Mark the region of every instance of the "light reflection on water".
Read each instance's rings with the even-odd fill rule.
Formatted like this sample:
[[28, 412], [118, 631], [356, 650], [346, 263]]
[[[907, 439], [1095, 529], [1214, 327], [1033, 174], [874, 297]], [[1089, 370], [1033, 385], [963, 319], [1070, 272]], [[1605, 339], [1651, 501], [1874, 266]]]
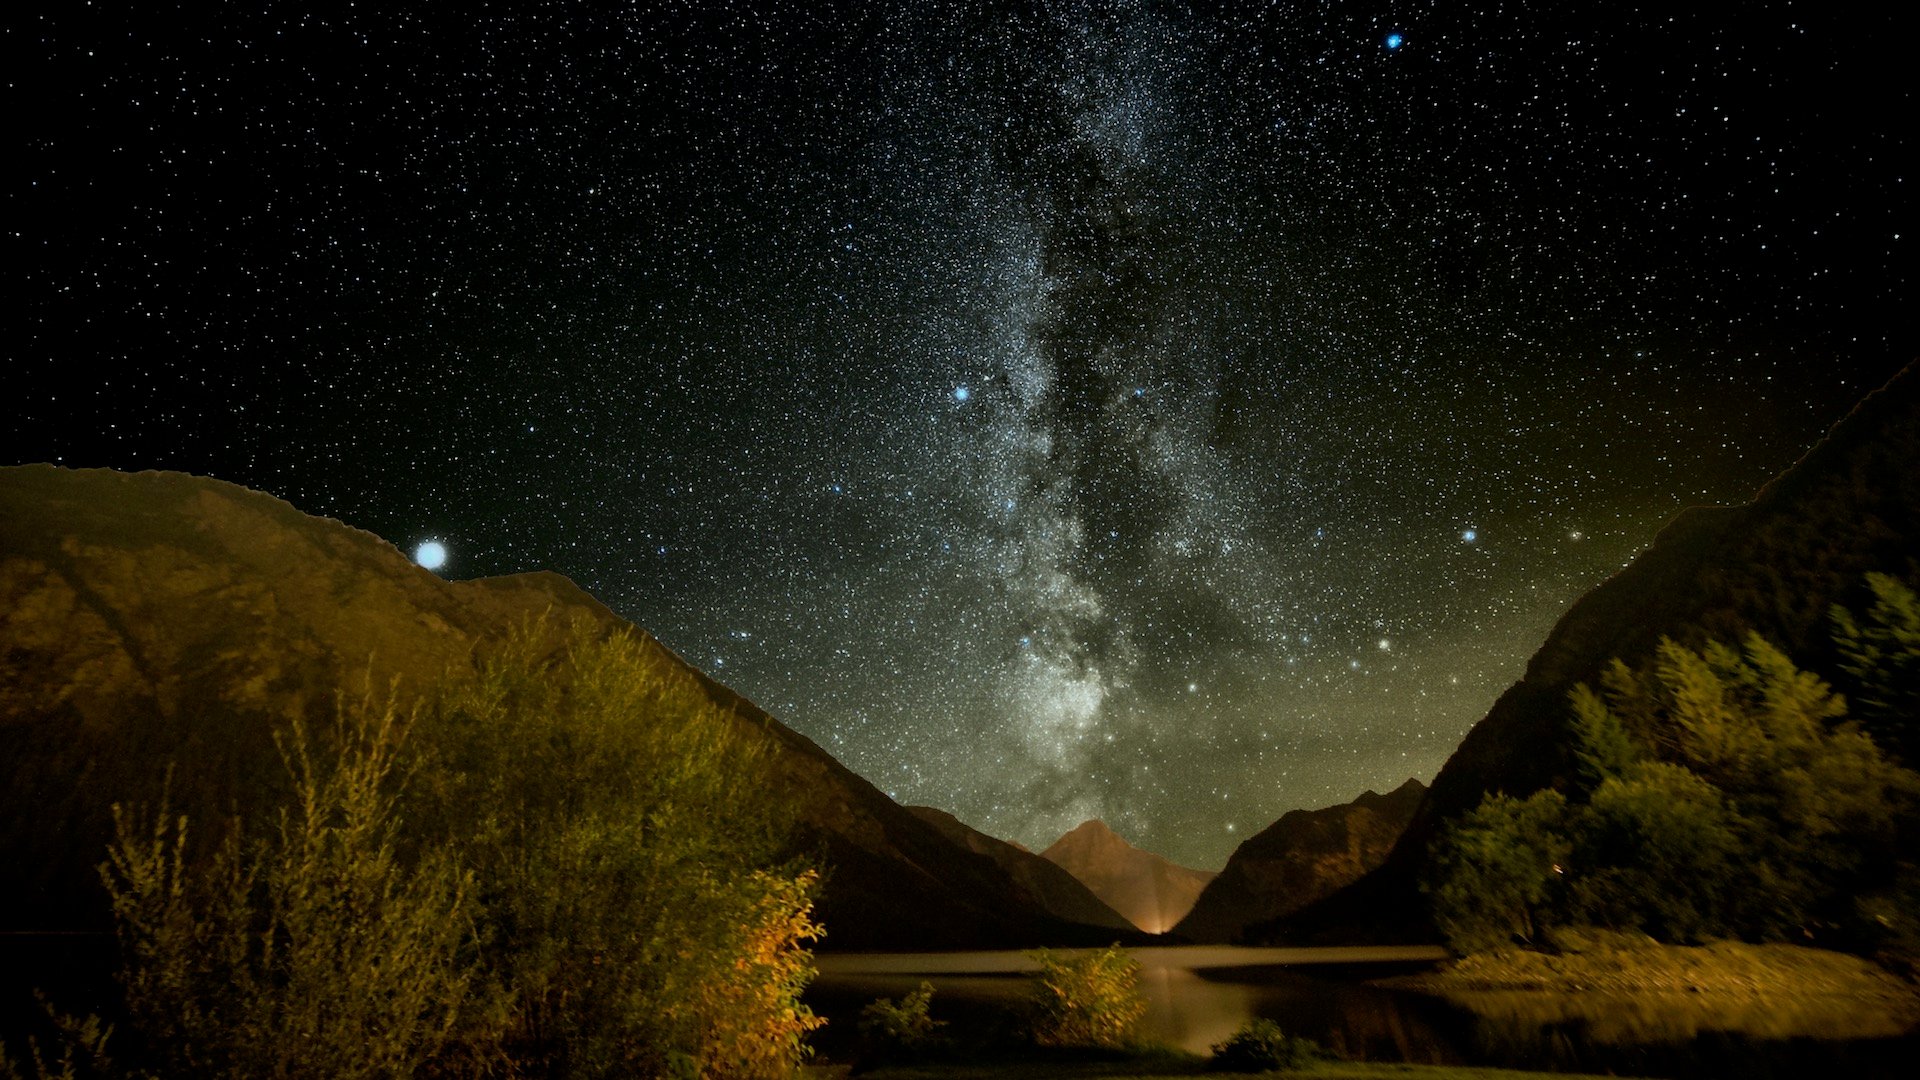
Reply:
[[[1806, 1075], [1809, 1070], [1853, 1076], [1904, 1076], [1920, 1048], [1905, 1026], [1861, 1001], [1804, 995], [1789, 999], [1712, 995], [1495, 992], [1438, 996], [1365, 984], [1362, 980], [1416, 970], [1441, 957], [1439, 950], [1264, 950], [1208, 947], [1131, 950], [1142, 965], [1142, 989], [1149, 1003], [1144, 1036], [1202, 1054], [1253, 1018], [1268, 1018], [1353, 1060], [1463, 1063], [1677, 1077], [1741, 1075], [1748, 1080]], [[808, 996], [848, 1039], [860, 1006], [877, 997], [898, 998], [927, 980], [935, 986], [934, 1015], [956, 1020], [953, 1034], [1006, 1017], [1026, 998], [1034, 963], [1023, 953], [829, 955], [820, 957], [822, 974]]]
[[[1419, 995], [1315, 977], [1310, 971], [1364, 965], [1381, 975], [1429, 964], [1446, 954], [1435, 947], [1386, 948], [1264, 949], [1221, 947], [1167, 947], [1130, 950], [1142, 966], [1141, 987], [1149, 1005], [1142, 1031], [1148, 1039], [1203, 1054], [1254, 1018], [1269, 1018], [1352, 1057], [1423, 1062], [1458, 1061], [1449, 1049], [1458, 1037], [1434, 1029], [1453, 1015], [1445, 1005]], [[900, 997], [927, 980], [935, 986], [935, 1016], [945, 1007], [966, 1017], [1015, 1008], [1028, 995], [1029, 975], [1038, 966], [1025, 952], [823, 955], [813, 997], [826, 1016], [844, 1016], [849, 1027], [861, 1004], [879, 997]]]

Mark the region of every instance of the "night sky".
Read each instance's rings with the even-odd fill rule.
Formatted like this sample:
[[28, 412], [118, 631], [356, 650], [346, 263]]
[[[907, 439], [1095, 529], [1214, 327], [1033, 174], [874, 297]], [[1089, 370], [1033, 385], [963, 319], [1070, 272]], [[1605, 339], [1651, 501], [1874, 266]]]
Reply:
[[562, 572], [894, 794], [1035, 847], [1090, 815], [1172, 858], [1208, 868], [1281, 813], [1431, 776], [1576, 597], [1632, 557], [1682, 505], [1743, 500], [1915, 352], [1911, 18], [1840, 3], [1752, 3], [1711, 15], [1682, 4], [1022, 3], [522, 3], [161, 5], [64, 2], [7, 14], [5, 460], [188, 470], [258, 487], [413, 549], [441, 541], [450, 578], [547, 568]]

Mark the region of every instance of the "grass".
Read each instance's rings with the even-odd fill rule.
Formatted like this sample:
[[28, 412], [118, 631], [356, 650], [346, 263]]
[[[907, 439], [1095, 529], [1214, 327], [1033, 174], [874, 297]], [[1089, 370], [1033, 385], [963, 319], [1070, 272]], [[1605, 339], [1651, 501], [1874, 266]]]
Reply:
[[1717, 942], [1701, 946], [1663, 945], [1639, 935], [1580, 929], [1558, 930], [1553, 951], [1509, 949], [1470, 955], [1431, 973], [1380, 980], [1382, 984], [1436, 994], [1513, 1030], [1578, 1024], [1589, 1037], [1613, 1045], [1685, 1042], [1705, 1032], [1730, 1033], [1761, 1040], [1815, 1039], [1841, 1041], [1898, 1037], [1920, 1025], [1920, 997], [1913, 985], [1860, 957], [1794, 945]]

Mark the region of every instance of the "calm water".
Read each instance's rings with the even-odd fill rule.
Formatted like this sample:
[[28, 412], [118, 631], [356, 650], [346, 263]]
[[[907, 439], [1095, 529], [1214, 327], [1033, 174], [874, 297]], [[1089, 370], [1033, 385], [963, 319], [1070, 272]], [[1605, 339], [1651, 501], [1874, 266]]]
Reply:
[[[1606, 1000], [1591, 996], [1503, 995], [1498, 1001], [1454, 1003], [1430, 995], [1369, 985], [1365, 980], [1425, 969], [1444, 955], [1440, 949], [1258, 949], [1197, 947], [1135, 949], [1149, 1006], [1145, 1035], [1202, 1054], [1253, 1018], [1270, 1019], [1351, 1059], [1606, 1071], [1645, 1076], [1762, 1078], [1825, 1075], [1905, 1077], [1920, 1051], [1916, 1038], [1857, 1038], [1877, 1031], [1847, 1022], [1844, 1009], [1772, 1009], [1763, 1027], [1750, 1014], [1716, 1014], [1716, 1006], [1695, 1000]], [[1027, 992], [1033, 962], [1021, 952], [825, 955], [809, 1000], [830, 1022], [818, 1045], [828, 1055], [849, 1053], [860, 1006], [878, 997], [898, 998], [927, 980], [934, 985], [933, 1013], [958, 1037], [1004, 1029]]]
[[[1202, 1054], [1254, 1017], [1271, 1019], [1348, 1057], [1361, 1060], [1481, 1064], [1682, 1078], [1907, 1077], [1920, 1057], [1920, 1040], [1911, 1034], [1874, 1038], [1884, 1027], [1869, 1008], [1815, 996], [1727, 1003], [1693, 995], [1615, 997], [1593, 995], [1498, 993], [1451, 1002], [1420, 993], [1368, 985], [1366, 980], [1425, 969], [1442, 954], [1436, 949], [1253, 949], [1200, 947], [1135, 949], [1149, 1006], [1146, 1023], [1148, 1037]], [[1006, 1032], [1027, 991], [1034, 963], [1022, 952], [923, 954], [830, 954], [819, 957], [821, 975], [808, 992], [809, 1002], [831, 1022], [816, 1041], [823, 1053], [844, 1059], [853, 1052], [859, 1008], [878, 997], [900, 998], [926, 980], [936, 987], [932, 1011], [960, 1038]], [[0, 1030], [41, 1013], [30, 992], [37, 986], [68, 1012], [111, 1011], [112, 938], [102, 935], [0, 935]]]
[[[1362, 985], [1352, 974], [1382, 975], [1423, 968], [1446, 955], [1438, 948], [1384, 949], [1261, 949], [1218, 947], [1136, 948], [1130, 954], [1142, 964], [1142, 986], [1150, 1006], [1144, 1022], [1147, 1037], [1202, 1054], [1255, 1017], [1267, 1017], [1358, 1059], [1456, 1063], [1459, 1019], [1444, 1007], [1423, 1009], [1414, 995]], [[900, 997], [926, 980], [935, 986], [934, 1014], [954, 1013], [956, 1025], [983, 1023], [1014, 1008], [1025, 998], [1035, 963], [1023, 952], [823, 955], [819, 958], [821, 974], [809, 996], [821, 1013], [851, 1029], [861, 1005], [878, 997]]]

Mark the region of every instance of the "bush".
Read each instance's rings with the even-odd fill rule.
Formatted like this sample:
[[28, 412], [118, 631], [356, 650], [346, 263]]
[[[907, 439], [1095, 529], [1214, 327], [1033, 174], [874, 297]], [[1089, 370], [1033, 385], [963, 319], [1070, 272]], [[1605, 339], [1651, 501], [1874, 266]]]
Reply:
[[298, 721], [278, 743], [292, 785], [293, 807], [281, 812], [273, 829], [249, 845], [236, 826], [209, 866], [194, 866], [186, 859], [188, 820], [168, 817], [165, 801], [151, 823], [115, 806], [116, 839], [102, 868], [126, 964], [122, 978], [131, 1028], [151, 1060], [171, 1075], [362, 1077], [411, 1076], [441, 1051], [462, 1013], [476, 972], [470, 950], [472, 879], [439, 852], [408, 865], [396, 854], [396, 805], [408, 722], [390, 699], [340, 708], [331, 747], [321, 750]]
[[875, 1062], [909, 1060], [935, 1049], [938, 1044], [936, 1033], [945, 1024], [930, 1017], [930, 1002], [935, 988], [924, 980], [916, 990], [899, 999], [878, 999], [862, 1008], [857, 1026], [865, 1046], [865, 1057]]
[[423, 721], [435, 759], [424, 769], [426, 844], [458, 844], [487, 888], [485, 956], [497, 977], [497, 1039], [508, 1057], [529, 1071], [585, 1077], [677, 1073], [746, 1078], [787, 1077], [804, 1057], [804, 1037], [822, 1023], [798, 999], [814, 970], [805, 943], [822, 934], [810, 913], [817, 875], [778, 860], [787, 829], [769, 756], [771, 742], [715, 706], [693, 676], [651, 640], [624, 632], [603, 639], [576, 632], [564, 654], [550, 658], [530, 631], [484, 658], [472, 680], [451, 688]]
[[1226, 1041], [1213, 1047], [1208, 1067], [1212, 1071], [1249, 1073], [1303, 1068], [1326, 1057], [1324, 1050], [1312, 1040], [1286, 1034], [1277, 1023], [1266, 1019], [1255, 1019], [1245, 1025]]
[[481, 658], [472, 677], [443, 686], [412, 723], [392, 702], [342, 710], [331, 742], [311, 739], [298, 723], [279, 742], [293, 797], [272, 828], [249, 837], [238, 824], [210, 856], [195, 857], [186, 818], [116, 810], [117, 837], [103, 871], [120, 933], [134, 1060], [170, 1076], [663, 1076], [786, 1080], [806, 1056], [805, 1037], [822, 1023], [798, 999], [815, 972], [805, 943], [822, 934], [810, 911], [818, 875], [778, 857], [786, 835], [766, 738], [718, 708], [671, 655], [641, 636], [576, 634], [555, 654], [534, 627]]
[[40, 1037], [25, 1037], [25, 1061], [17, 1061], [9, 1055], [4, 1045], [0, 1045], [0, 1080], [81, 1080], [140, 1080], [139, 1076], [126, 1073], [117, 1068], [107, 1049], [114, 1030], [92, 1014], [81, 1019], [60, 1012], [37, 990], [35, 995], [48, 1022], [47, 1046], [43, 1047]]
[[1070, 956], [1043, 949], [1031, 954], [1040, 965], [1032, 990], [1033, 1021], [1032, 1035], [1041, 1046], [1124, 1048], [1134, 1045], [1137, 1026], [1147, 1007], [1139, 988], [1140, 965], [1116, 944], [1104, 949]]

